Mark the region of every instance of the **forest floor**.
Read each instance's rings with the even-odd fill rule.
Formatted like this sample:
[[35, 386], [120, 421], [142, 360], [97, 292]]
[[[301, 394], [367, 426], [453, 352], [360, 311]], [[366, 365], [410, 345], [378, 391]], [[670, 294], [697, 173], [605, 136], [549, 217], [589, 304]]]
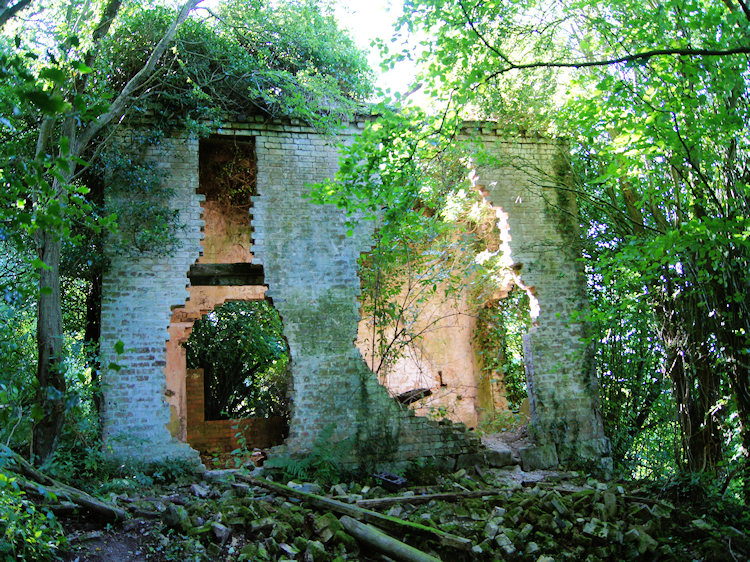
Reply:
[[[372, 477], [332, 484], [288, 480], [277, 473], [235, 470], [210, 470], [201, 475], [185, 474], [172, 483], [155, 484], [147, 479], [127, 478], [101, 484], [107, 493], [98, 496], [127, 509], [133, 516], [124, 522], [108, 523], [88, 512], [62, 518], [69, 546], [63, 558], [69, 561], [256, 560], [332, 561], [337, 560], [532, 560], [538, 562], [568, 560], [750, 560], [747, 510], [697, 498], [701, 491], [678, 486], [658, 489], [631, 483], [600, 481], [579, 473], [550, 471], [523, 472], [518, 465], [500, 469], [477, 466], [442, 475], [429, 466], [410, 471], [402, 488], [387, 490]], [[384, 542], [396, 541], [395, 552], [351, 531], [346, 513], [355, 515], [361, 511], [373, 514], [361, 518], [386, 531]], [[397, 551], [401, 543], [419, 550]]]

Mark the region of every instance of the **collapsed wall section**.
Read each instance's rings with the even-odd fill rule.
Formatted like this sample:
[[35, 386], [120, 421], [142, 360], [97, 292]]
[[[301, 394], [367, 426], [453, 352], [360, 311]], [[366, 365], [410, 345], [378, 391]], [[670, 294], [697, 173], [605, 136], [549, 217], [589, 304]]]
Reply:
[[[262, 130], [228, 128], [220, 130], [221, 134], [256, 134], [258, 196], [254, 197], [252, 209], [253, 245], [256, 262], [263, 265], [268, 293], [283, 320], [292, 360], [293, 388], [290, 434], [284, 445], [290, 454], [303, 454], [311, 450], [320, 436], [330, 434], [331, 440], [349, 443], [353, 459], [362, 463], [405, 460], [425, 456], [451, 457], [476, 451], [478, 440], [465, 434], [459, 426], [443, 425], [418, 417], [392, 399], [363, 360], [355, 344], [358, 323], [360, 283], [357, 273], [359, 256], [371, 248], [372, 221], [360, 223], [348, 237], [344, 213], [333, 205], [316, 205], [307, 198], [310, 184], [334, 176], [339, 164], [336, 142], [300, 125], [266, 127]], [[345, 140], [358, 133], [359, 129], [353, 126], [344, 136]]]

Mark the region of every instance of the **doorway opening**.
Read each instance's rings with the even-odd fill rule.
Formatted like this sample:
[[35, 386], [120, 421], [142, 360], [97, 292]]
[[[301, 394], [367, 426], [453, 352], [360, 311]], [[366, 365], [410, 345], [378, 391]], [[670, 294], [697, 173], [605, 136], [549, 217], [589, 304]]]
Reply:
[[276, 418], [287, 423], [289, 418], [289, 406], [287, 398], [289, 383], [289, 355], [280, 315], [267, 300], [255, 301], [231, 301], [217, 307], [195, 322], [190, 336], [185, 343], [187, 368], [191, 370], [203, 369], [204, 421], [250, 418]]

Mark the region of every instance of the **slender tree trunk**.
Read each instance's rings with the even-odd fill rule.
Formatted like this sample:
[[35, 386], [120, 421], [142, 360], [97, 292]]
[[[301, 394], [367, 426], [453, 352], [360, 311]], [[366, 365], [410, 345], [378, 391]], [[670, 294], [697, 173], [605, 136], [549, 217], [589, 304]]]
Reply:
[[[722, 459], [722, 444], [721, 425], [715, 407], [719, 400], [719, 376], [709, 358], [709, 352], [706, 348], [708, 335], [700, 319], [701, 313], [697, 306], [697, 301], [686, 296], [680, 296], [673, 299], [665, 299], [658, 303], [657, 314], [661, 325], [660, 338], [665, 348], [666, 356], [665, 374], [671, 379], [684, 455], [684, 468], [692, 473], [716, 469]], [[663, 293], [655, 289], [654, 294], [674, 295], [674, 286], [668, 281]]]
[[60, 261], [62, 242], [58, 233], [50, 229], [43, 229], [39, 235], [39, 258], [48, 266], [39, 270], [40, 278], [39, 284], [40, 294], [38, 303], [37, 328], [38, 362], [37, 371], [38, 386], [36, 404], [41, 407], [41, 418], [34, 424], [32, 451], [35, 461], [42, 464], [54, 451], [64, 421], [66, 384], [61, 362], [63, 355], [63, 339], [60, 282]]

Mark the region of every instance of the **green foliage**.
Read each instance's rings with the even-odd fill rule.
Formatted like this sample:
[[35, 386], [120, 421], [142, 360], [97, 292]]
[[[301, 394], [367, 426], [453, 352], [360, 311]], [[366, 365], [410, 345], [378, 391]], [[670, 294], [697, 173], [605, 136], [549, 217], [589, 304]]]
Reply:
[[353, 447], [353, 443], [351, 439], [334, 442], [332, 438], [335, 426], [329, 423], [319, 434], [309, 452], [302, 457], [279, 455], [271, 458], [265, 462], [264, 468], [281, 471], [283, 478], [306, 481], [316, 481], [326, 485], [335, 484], [345, 479], [350, 474], [345, 464], [350, 457]]
[[591, 310], [588, 317], [590, 343], [594, 349], [600, 391], [604, 428], [612, 446], [612, 455], [616, 468], [639, 477], [664, 477], [676, 471], [676, 453], [679, 449], [677, 430], [674, 424], [674, 401], [668, 383], [662, 375], [661, 366], [664, 360], [663, 348], [659, 341], [654, 318], [648, 305], [642, 298], [643, 287], [640, 275], [632, 271], [620, 261], [597, 253], [589, 268]]
[[523, 425], [527, 424], [528, 420], [523, 418], [517, 411], [508, 410], [499, 412], [495, 411], [491, 416], [481, 415], [485, 413], [480, 410], [480, 417], [477, 429], [478, 434], [488, 434], [511, 431], [517, 430]]
[[546, 56], [560, 57], [565, 54], [560, 46], [558, 29], [564, 23], [555, 19], [555, 3], [535, 1], [514, 2], [500, 1], [465, 2], [433, 0], [406, 0], [403, 6], [403, 13], [396, 26], [399, 33], [408, 34], [420, 47], [408, 50], [380, 41], [381, 54], [389, 56], [392, 62], [406, 58], [414, 58], [423, 70], [415, 79], [415, 83], [422, 83], [428, 96], [441, 102], [439, 109], [446, 105], [466, 119], [491, 119], [503, 123], [508, 133], [533, 134], [549, 132], [553, 127], [553, 118], [562, 85], [554, 68], [537, 68], [522, 72], [499, 72], [511, 60], [526, 61]]
[[279, 314], [267, 301], [242, 301], [226, 303], [195, 322], [191, 335], [185, 345], [188, 368], [204, 368], [206, 419], [226, 419], [246, 417], [288, 416], [288, 409], [286, 397], [289, 381], [287, 344], [283, 336], [283, 328]]
[[478, 349], [482, 367], [482, 377], [499, 377], [504, 387], [511, 411], [518, 411], [522, 401], [528, 397], [527, 393], [523, 357], [523, 336], [531, 327], [528, 295], [520, 289], [515, 289], [505, 298], [498, 301], [492, 306], [485, 306], [478, 311], [477, 325], [473, 336]]
[[34, 357], [35, 353], [33, 334], [34, 327], [33, 312], [25, 308], [16, 308], [0, 302], [0, 354], [3, 358], [3, 368], [0, 372], [0, 442], [15, 448], [28, 441], [33, 419], [32, 408], [35, 385], [34, 371], [35, 367]]
[[[670, 408], [674, 403], [680, 435], [675, 462], [682, 470], [721, 470], [722, 459], [740, 459], [739, 448], [724, 448], [725, 434], [738, 436], [731, 420], [734, 414], [747, 421], [750, 411], [746, 390], [746, 368], [749, 345], [750, 316], [744, 295], [749, 278], [747, 143], [748, 104], [746, 56], [694, 57], [662, 57], [598, 69], [578, 75], [562, 118], [575, 140], [574, 155], [584, 201], [583, 210], [590, 223], [592, 288], [598, 293], [594, 318], [603, 339], [600, 376], [605, 393], [605, 416], [620, 411], [610, 422], [616, 453], [623, 454], [628, 445], [653, 441], [673, 442]], [[600, 13], [589, 29], [589, 47], [609, 57], [619, 48], [610, 41], [615, 32], [622, 49], [631, 52], [654, 46], [723, 49], [747, 39], [747, 21], [721, 4], [696, 3], [696, 11], [685, 10], [680, 2], [665, 2], [654, 14], [628, 2], [618, 2]], [[750, 435], [743, 429], [745, 442], [750, 444]]]
[[53, 560], [59, 557], [60, 550], [66, 546], [65, 536], [61, 527], [50, 510], [41, 510], [27, 498], [25, 492], [21, 490], [17, 481], [9, 474], [0, 469], [0, 557], [4, 560]]
[[[351, 115], [370, 92], [371, 73], [362, 54], [347, 35], [340, 29], [325, 5], [315, 0], [300, 0], [275, 4], [251, 0], [231, 0], [221, 4], [214, 18], [188, 20], [179, 31], [172, 48], [159, 63], [161, 69], [156, 82], [137, 109], [150, 111], [166, 124], [171, 122], [194, 123], [227, 116], [231, 118], [263, 113], [276, 117], [296, 117], [325, 128], [334, 127], [338, 121]], [[95, 69], [101, 78], [100, 89], [117, 91], [137, 72], [173, 17], [173, 12], [165, 8], [135, 9], [119, 21], [116, 29], [105, 43], [101, 65]]]
[[410, 486], [419, 486], [434, 485], [438, 483], [442, 472], [439, 467], [435, 458], [429, 457], [423, 457], [410, 462], [406, 468], [404, 475], [408, 481]]

